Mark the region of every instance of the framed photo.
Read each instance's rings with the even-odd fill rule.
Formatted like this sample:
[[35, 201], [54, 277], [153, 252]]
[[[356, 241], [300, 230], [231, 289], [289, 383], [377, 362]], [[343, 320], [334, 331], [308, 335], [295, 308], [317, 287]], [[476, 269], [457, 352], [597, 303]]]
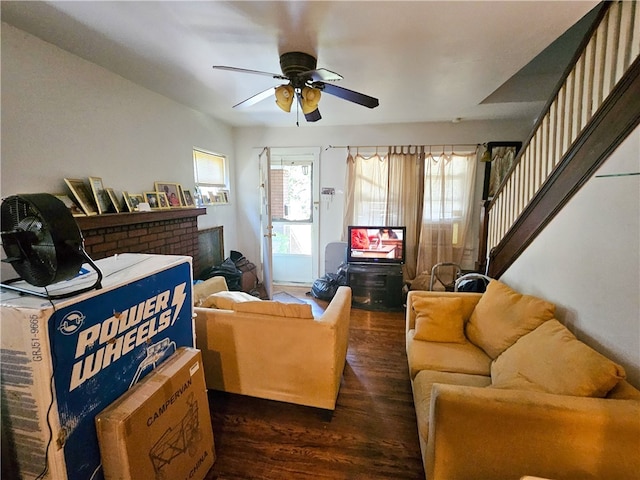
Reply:
[[143, 194], [131, 194], [126, 191], [123, 191], [123, 196], [125, 204], [127, 208], [130, 212], [134, 212], [138, 210], [138, 204], [145, 201]]
[[65, 178], [64, 180], [71, 192], [75, 200], [85, 213], [87, 215], [97, 215], [98, 211], [90, 190], [82, 179], [71, 179]]
[[166, 209], [171, 208], [169, 204], [169, 201], [165, 193], [166, 192], [157, 192], [158, 200], [158, 204], [160, 209]]
[[216, 204], [226, 204], [229, 202], [228, 191], [224, 190], [219, 190], [215, 193], [213, 192], [209, 192], [209, 196], [211, 203]]
[[186, 207], [186, 202], [184, 194], [184, 191], [181, 185], [182, 184], [178, 184], [179, 196], [181, 203], [182, 206]]
[[486, 145], [490, 156], [490, 161], [485, 164], [485, 170], [483, 194], [483, 199], [488, 200], [492, 199], [509, 173], [514, 163], [516, 157], [522, 145], [522, 142], [490, 142]]
[[121, 210], [121, 204], [117, 197], [117, 196], [113, 188], [106, 188], [105, 190], [110, 201], [113, 209], [118, 214]]
[[159, 209], [160, 207], [159, 199], [158, 194], [159, 192], [155, 191], [153, 192], [144, 192], [144, 201], [148, 203], [151, 209]]
[[195, 202], [190, 190], [183, 190], [184, 203], [185, 207], [195, 207]]
[[183, 202], [181, 198], [180, 191], [181, 186], [177, 183], [160, 182], [156, 181], [155, 184], [155, 190], [158, 192], [164, 192], [166, 195], [169, 202], [170, 207], [179, 207], [183, 206]]
[[54, 196], [63, 202], [67, 207], [70, 211], [74, 217], [79, 217], [86, 216], [86, 214], [68, 195], [62, 194], [54, 194]]
[[108, 212], [110, 205], [110, 200], [103, 186], [102, 179], [99, 177], [89, 177], [89, 182], [94, 199], [96, 204], [98, 208], [98, 213], [103, 214]]

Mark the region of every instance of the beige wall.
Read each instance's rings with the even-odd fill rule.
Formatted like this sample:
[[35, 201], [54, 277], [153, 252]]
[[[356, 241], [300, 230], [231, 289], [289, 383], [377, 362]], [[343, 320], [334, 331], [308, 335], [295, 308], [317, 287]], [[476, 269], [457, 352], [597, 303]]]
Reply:
[[[232, 129], [224, 123], [143, 88], [123, 78], [13, 27], [3, 22], [1, 63], [2, 97], [1, 192], [3, 196], [19, 193], [48, 192], [67, 192], [63, 178], [101, 177], [105, 186], [136, 193], [153, 190], [155, 180], [181, 183], [185, 188], [194, 189], [192, 150], [195, 146], [233, 157]], [[210, 214], [199, 218], [200, 227], [227, 223], [236, 216], [232, 206], [210, 207]]]
[[636, 387], [640, 386], [640, 176], [598, 176], [640, 172], [640, 126], [622, 144], [514, 264], [503, 276], [502, 280], [519, 290], [546, 298], [557, 304], [559, 320], [566, 324], [579, 338], [623, 365], [630, 380]]

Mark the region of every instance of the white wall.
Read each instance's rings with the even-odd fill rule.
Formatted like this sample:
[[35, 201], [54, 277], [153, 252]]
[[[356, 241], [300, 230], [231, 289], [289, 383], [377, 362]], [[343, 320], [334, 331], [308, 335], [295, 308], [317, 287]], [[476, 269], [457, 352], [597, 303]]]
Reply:
[[[230, 156], [233, 177], [233, 152], [232, 129], [224, 123], [143, 88], [123, 78], [13, 27], [2, 23], [2, 144], [1, 196], [19, 193], [55, 192], [68, 193], [63, 178], [102, 177], [105, 187], [112, 187], [119, 193], [124, 190], [134, 193], [153, 190], [155, 180], [181, 183], [185, 189], [194, 189], [192, 150], [195, 146]], [[208, 215], [199, 217], [200, 228], [223, 224], [230, 225], [235, 217], [235, 209], [235, 204], [208, 208]], [[225, 245], [235, 245], [235, 232], [225, 230]]]
[[543, 231], [500, 279], [519, 291], [543, 297], [557, 304], [559, 320], [569, 327], [577, 337], [625, 367], [630, 382], [640, 388], [640, 176], [615, 176], [598, 178], [598, 176], [640, 172], [640, 127], [633, 132], [549, 225]]
[[[342, 229], [347, 150], [343, 148], [331, 148], [331, 146], [442, 145], [475, 144], [491, 141], [523, 141], [533, 127], [523, 122], [509, 121], [378, 125], [353, 127], [322, 127], [321, 122], [317, 124], [286, 128], [239, 128], [235, 130], [235, 156], [237, 163], [237, 181], [238, 215], [237, 228], [243, 232], [238, 235], [238, 249], [257, 264], [260, 260], [260, 245], [257, 240], [261, 238], [259, 215], [258, 163], [255, 152], [265, 147], [283, 147], [316, 146], [321, 147], [320, 166], [320, 187], [334, 187], [337, 193], [333, 198], [325, 196], [321, 199], [320, 222], [320, 248], [319, 271], [324, 272], [324, 248], [327, 243], [340, 240]], [[479, 208], [484, 169], [481, 164], [478, 169], [477, 196]], [[477, 225], [479, 218], [479, 213], [474, 217]], [[292, 114], [292, 124], [296, 120]]]

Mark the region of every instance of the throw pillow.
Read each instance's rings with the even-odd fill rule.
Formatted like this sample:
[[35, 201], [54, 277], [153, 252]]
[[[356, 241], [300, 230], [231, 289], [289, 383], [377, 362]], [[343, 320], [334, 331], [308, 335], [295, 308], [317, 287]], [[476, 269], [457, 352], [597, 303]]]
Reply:
[[416, 314], [414, 338], [420, 340], [448, 343], [465, 343], [466, 341], [464, 334], [464, 320], [462, 312], [462, 299], [458, 297], [423, 297], [413, 300], [412, 307]]
[[236, 312], [270, 315], [275, 316], [292, 318], [313, 319], [312, 308], [310, 304], [291, 304], [274, 301], [262, 301], [258, 302], [253, 302], [239, 303], [234, 305], [233, 308]]
[[556, 318], [544, 323], [532, 332], [522, 337], [493, 362], [491, 370], [492, 385], [498, 388], [514, 388], [526, 390], [543, 390], [549, 393], [564, 395], [595, 397], [603, 397], [625, 377], [624, 369], [580, 341], [564, 326]]
[[233, 310], [235, 304], [245, 302], [253, 302], [260, 301], [260, 299], [247, 293], [240, 291], [222, 291], [208, 296], [203, 302], [201, 306], [205, 308], [216, 308], [220, 309]]
[[536, 297], [519, 293], [497, 280], [491, 280], [486, 291], [482, 296], [471, 315], [466, 327], [467, 338], [473, 343], [481, 348], [493, 359], [497, 358], [500, 354], [516, 342], [519, 338], [535, 329], [544, 322], [553, 318], [555, 313], [555, 305], [544, 300]]

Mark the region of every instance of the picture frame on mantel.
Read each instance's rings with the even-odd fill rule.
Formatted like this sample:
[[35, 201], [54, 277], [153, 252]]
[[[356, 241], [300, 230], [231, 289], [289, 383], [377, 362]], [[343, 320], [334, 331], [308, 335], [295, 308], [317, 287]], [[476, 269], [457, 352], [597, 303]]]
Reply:
[[155, 191], [160, 192], [164, 192], [168, 200], [170, 207], [182, 207], [184, 206], [181, 194], [180, 193], [181, 186], [177, 183], [164, 182], [154, 181]]
[[87, 216], [97, 215], [98, 211], [91, 192], [83, 179], [71, 178], [65, 178], [64, 181], [71, 192], [75, 200], [85, 213]]
[[104, 188], [102, 178], [90, 176], [88, 179], [94, 198], [96, 204], [98, 208], [98, 213], [103, 214], [108, 213], [110, 206], [111, 201], [106, 192]]
[[121, 209], [121, 204], [118, 199], [117, 195], [114, 190], [113, 188], [106, 188], [105, 191], [111, 203], [111, 206], [115, 213], [120, 213]]
[[487, 145], [490, 161], [485, 162], [485, 167], [483, 193], [482, 200], [491, 200], [498, 190], [513, 166], [516, 157], [522, 146], [522, 142], [489, 142]]
[[138, 211], [138, 204], [145, 201], [144, 196], [139, 193], [134, 193], [132, 194], [126, 191], [123, 191], [123, 197], [126, 205], [129, 212], [133, 212]]

